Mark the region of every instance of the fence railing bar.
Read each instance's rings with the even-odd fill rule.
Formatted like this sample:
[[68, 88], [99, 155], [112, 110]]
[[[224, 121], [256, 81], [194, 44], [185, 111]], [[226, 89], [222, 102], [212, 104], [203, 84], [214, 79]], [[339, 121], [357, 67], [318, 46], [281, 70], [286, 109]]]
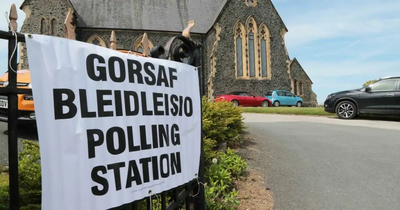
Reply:
[[152, 209], [153, 207], [153, 199], [151, 197], [147, 197], [146, 200], [146, 204], [147, 210], [154, 210]]
[[162, 207], [161, 208], [162, 210], [166, 210], [167, 205], [166, 194], [167, 193], [163, 192], [161, 194], [161, 203]]
[[[190, 200], [190, 196], [186, 196], [185, 201], [186, 210], [190, 210], [190, 206], [191, 202]], [[191, 190], [189, 185], [186, 185], [185, 188], [186, 192], [187, 190], [189, 194], [188, 195], [190, 195], [190, 193], [194, 190]]]
[[173, 210], [180, 206], [178, 205], [187, 198], [185, 197], [188, 197], [190, 193], [197, 185], [197, 181], [192, 181], [188, 183], [187, 183], [184, 189], [184, 190], [181, 191], [177, 197], [167, 208], [167, 210]]
[[32, 90], [30, 89], [25, 89], [14, 87], [13, 87], [7, 86], [9, 87], [4, 87], [0, 88], [0, 94], [4, 95], [15, 94], [32, 94]]
[[[8, 135], [9, 175], [9, 206], [10, 210], [19, 210], [19, 186], [18, 163], [18, 149], [17, 128], [18, 106], [18, 101], [17, 94], [8, 94]], [[17, 54], [15, 48], [16, 47], [15, 39], [9, 39], [8, 44], [8, 55], [7, 64], [10, 60], [12, 66], [8, 65], [8, 80], [10, 89], [16, 89], [17, 85], [17, 77], [16, 73], [17, 67]]]
[[[15, 35], [12, 34], [12, 32], [4, 31], [0, 30], [0, 39], [11, 40], [15, 40]], [[25, 36], [23, 34], [17, 33], [17, 40], [20, 42], [25, 42]]]

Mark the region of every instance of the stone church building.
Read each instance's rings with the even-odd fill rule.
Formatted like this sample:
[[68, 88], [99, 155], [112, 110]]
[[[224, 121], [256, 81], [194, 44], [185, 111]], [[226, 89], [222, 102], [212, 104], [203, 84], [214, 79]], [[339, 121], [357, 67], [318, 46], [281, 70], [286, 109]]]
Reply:
[[[203, 92], [211, 99], [220, 94], [224, 94], [233, 91], [247, 91], [262, 97], [268, 90], [281, 89], [289, 90], [303, 98], [305, 106], [317, 106], [316, 94], [312, 90], [312, 82], [296, 58], [291, 59], [285, 45], [285, 35], [288, 30], [274, 6], [271, 0], [150, 0], [144, 1], [132, 0], [25, 0], [19, 8], [27, 14], [21, 29], [21, 33], [30, 33], [43, 34], [62, 37], [71, 36], [78, 40], [110, 48], [110, 34], [114, 30], [116, 37], [117, 49], [143, 52], [143, 46], [141, 41], [144, 33], [148, 35], [150, 49], [157, 45], [165, 45], [170, 37], [180, 35], [187, 26], [189, 21], [194, 20], [195, 25], [191, 30], [191, 38], [203, 45], [202, 53], [203, 75]], [[22, 46], [20, 68], [28, 68], [25, 50]], [[64, 25], [68, 20], [69, 26]]]

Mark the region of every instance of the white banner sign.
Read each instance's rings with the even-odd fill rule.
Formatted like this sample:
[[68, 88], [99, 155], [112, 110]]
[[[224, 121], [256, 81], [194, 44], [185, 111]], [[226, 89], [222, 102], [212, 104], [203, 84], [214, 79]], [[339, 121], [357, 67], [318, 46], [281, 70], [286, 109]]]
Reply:
[[80, 209], [95, 210], [117, 207], [181, 185], [196, 178], [199, 169], [201, 128], [201, 106], [197, 68], [181, 63], [159, 59], [142, 57], [124, 53], [91, 44], [62, 38], [34, 34], [31, 39], [26, 35], [27, 53], [31, 75], [40, 146], [42, 170], [42, 210]]

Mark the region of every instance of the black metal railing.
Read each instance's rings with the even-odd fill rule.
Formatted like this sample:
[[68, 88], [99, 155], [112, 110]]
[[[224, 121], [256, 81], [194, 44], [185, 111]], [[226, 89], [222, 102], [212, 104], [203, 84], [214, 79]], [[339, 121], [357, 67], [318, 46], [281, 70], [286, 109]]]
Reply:
[[[17, 68], [17, 42], [25, 42], [25, 36], [22, 34], [3, 31], [0, 31], [0, 39], [8, 40], [8, 86], [0, 88], [0, 95], [4, 95], [8, 97], [8, 137], [9, 171], [9, 206], [10, 210], [19, 210], [19, 204], [18, 156], [17, 120], [18, 114], [18, 94], [32, 94], [32, 89], [17, 88], [17, 76], [16, 72]], [[151, 209], [153, 198], [160, 201], [162, 210], [184, 209], [205, 210], [205, 201], [204, 186], [198, 183], [204, 183], [204, 169], [203, 138], [201, 138], [201, 150], [200, 165], [198, 175], [199, 179], [195, 179], [177, 188], [143, 199], [147, 201], [144, 209]], [[183, 62], [197, 67], [201, 67], [201, 59], [202, 55], [201, 50], [201, 45], [186, 37], [182, 36], [171, 37], [165, 46], [154, 46], [149, 55], [155, 58], [170, 59], [179, 62]], [[141, 208], [139, 205], [141, 201], [136, 201], [131, 204], [112, 209], [131, 209], [135, 210]], [[202, 87], [201, 80], [201, 68], [198, 68], [200, 91]], [[168, 196], [171, 200], [167, 201]], [[201, 94], [199, 91], [199, 98]]]

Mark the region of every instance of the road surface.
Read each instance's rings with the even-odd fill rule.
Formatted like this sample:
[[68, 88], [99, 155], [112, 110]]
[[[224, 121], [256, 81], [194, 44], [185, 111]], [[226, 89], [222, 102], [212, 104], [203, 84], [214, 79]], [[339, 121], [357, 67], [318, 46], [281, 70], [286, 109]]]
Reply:
[[247, 130], [254, 139], [250, 142], [245, 155], [250, 166], [260, 169], [266, 179], [267, 187], [274, 193], [275, 210], [312, 210], [361, 209], [365, 210], [380, 209], [394, 210], [400, 208], [400, 121], [390, 121], [366, 120], [341, 120], [332, 118], [279, 115], [244, 114]]
[[[0, 165], [5, 166], [3, 165], [8, 165], [8, 142], [7, 127], [7, 123], [1, 122], [0, 123]], [[37, 133], [34, 127], [25, 125], [23, 125], [18, 127], [18, 133], [17, 131], [18, 136], [20, 139], [33, 140], [37, 141], [38, 137], [37, 138]], [[22, 149], [22, 145], [19, 140], [19, 143], [18, 145], [20, 150]]]

